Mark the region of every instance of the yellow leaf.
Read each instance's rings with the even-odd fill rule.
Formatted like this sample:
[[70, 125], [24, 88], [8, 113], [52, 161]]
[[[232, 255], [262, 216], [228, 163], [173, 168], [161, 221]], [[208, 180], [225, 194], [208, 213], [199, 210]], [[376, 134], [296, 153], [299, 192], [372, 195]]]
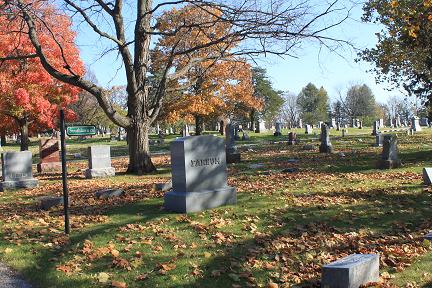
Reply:
[[118, 250], [114, 249], [112, 250], [111, 251], [112, 256], [117, 257], [119, 256], [120, 252]]
[[8, 254], [14, 251], [12, 250], [14, 249], [8, 248], [6, 248], [4, 251], [4, 253]]
[[109, 275], [107, 273], [103, 272], [102, 272], [98, 274], [97, 277], [99, 283], [107, 283], [109, 279]]
[[207, 252], [204, 252], [204, 257], [206, 258], [210, 258], [211, 257], [211, 253]]

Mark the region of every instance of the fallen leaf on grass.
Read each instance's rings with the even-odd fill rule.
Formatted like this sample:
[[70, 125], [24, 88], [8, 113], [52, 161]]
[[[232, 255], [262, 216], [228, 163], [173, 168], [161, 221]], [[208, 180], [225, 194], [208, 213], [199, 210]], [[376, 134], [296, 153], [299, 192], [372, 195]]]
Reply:
[[109, 279], [109, 275], [108, 274], [104, 272], [100, 272], [97, 276], [98, 282], [101, 283], [107, 283]]
[[116, 281], [112, 281], [111, 286], [117, 288], [127, 288], [127, 284], [124, 282]]

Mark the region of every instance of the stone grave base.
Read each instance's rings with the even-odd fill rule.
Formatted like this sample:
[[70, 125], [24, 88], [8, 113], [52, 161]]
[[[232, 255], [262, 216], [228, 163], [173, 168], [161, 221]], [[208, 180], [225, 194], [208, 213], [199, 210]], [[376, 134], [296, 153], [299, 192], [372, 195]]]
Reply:
[[375, 254], [354, 254], [324, 266], [322, 274], [321, 287], [337, 288], [341, 287], [352, 288], [361, 286], [370, 283], [374, 283], [379, 281], [379, 256]]
[[3, 191], [8, 189], [27, 188], [34, 188], [38, 186], [38, 179], [32, 178], [31, 179], [27, 179], [18, 181], [4, 181], [0, 182], [0, 191]]
[[105, 199], [119, 197], [124, 195], [125, 193], [123, 189], [109, 188], [110, 189], [105, 189], [94, 192], [97, 199]]
[[212, 191], [194, 192], [187, 192], [189, 193], [171, 191], [164, 195], [164, 206], [167, 210], [181, 213], [198, 212], [208, 209], [215, 208], [220, 206], [236, 204], [237, 200], [236, 188], [227, 186], [226, 188], [216, 190]]
[[61, 162], [48, 162], [46, 163], [38, 163], [37, 166], [37, 170], [39, 173], [56, 172], [61, 172], [62, 168]]
[[91, 169], [86, 169], [84, 172], [85, 177], [89, 179], [94, 178], [101, 178], [115, 176], [115, 168], [111, 167], [107, 168]]
[[320, 145], [319, 150], [320, 153], [333, 153], [333, 147], [328, 145]]
[[378, 160], [377, 164], [377, 168], [380, 169], [393, 169], [401, 167], [401, 161], [399, 160], [393, 161], [395, 160], [384, 160], [380, 159], [382, 160]]
[[63, 205], [64, 203], [64, 198], [62, 197], [48, 196], [44, 196], [39, 199], [40, 201], [40, 206], [42, 210], [48, 210], [53, 207]]
[[226, 156], [226, 162], [229, 164], [233, 163], [237, 163], [241, 162], [241, 154], [237, 152], [238, 153], [227, 153]]

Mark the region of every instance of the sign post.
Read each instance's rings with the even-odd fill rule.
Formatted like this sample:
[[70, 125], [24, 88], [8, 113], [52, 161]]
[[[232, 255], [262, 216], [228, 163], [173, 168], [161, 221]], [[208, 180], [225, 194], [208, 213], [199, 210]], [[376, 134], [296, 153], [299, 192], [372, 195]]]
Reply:
[[64, 212], [65, 230], [65, 234], [69, 234], [70, 232], [69, 213], [69, 200], [68, 191], [67, 174], [66, 157], [65, 130], [66, 130], [65, 123], [64, 114], [64, 110], [60, 110], [60, 118], [61, 140], [61, 147], [62, 169], [62, 176], [63, 190]]
[[69, 202], [67, 176], [66, 154], [65, 133], [69, 136], [83, 136], [96, 135], [96, 127], [93, 125], [70, 126], [66, 127], [65, 123], [64, 110], [60, 110], [60, 118], [61, 140], [61, 147], [62, 169], [63, 196], [64, 206], [64, 214], [65, 230], [65, 234], [70, 234], [69, 211]]

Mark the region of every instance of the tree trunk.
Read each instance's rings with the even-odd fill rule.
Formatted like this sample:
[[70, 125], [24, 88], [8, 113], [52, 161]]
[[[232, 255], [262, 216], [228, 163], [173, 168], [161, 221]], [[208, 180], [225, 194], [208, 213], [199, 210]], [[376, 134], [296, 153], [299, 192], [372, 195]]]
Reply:
[[18, 121], [20, 129], [20, 137], [21, 141], [20, 146], [20, 151], [27, 151], [29, 148], [29, 133], [28, 128], [29, 124], [26, 117], [22, 119], [19, 119]]
[[129, 148], [129, 163], [127, 173], [131, 173], [141, 175], [146, 173], [150, 173], [156, 171], [156, 168], [152, 162], [150, 154], [149, 138], [150, 124], [143, 120], [133, 124], [127, 131], [128, 144]]
[[197, 136], [202, 135], [202, 134], [204, 130], [204, 124], [203, 117], [199, 115], [195, 115], [195, 127], [196, 125], [195, 131], [195, 135]]
[[5, 134], [2, 134], [0, 138], [0, 142], [2, 147], [7, 145], [6, 136]]

